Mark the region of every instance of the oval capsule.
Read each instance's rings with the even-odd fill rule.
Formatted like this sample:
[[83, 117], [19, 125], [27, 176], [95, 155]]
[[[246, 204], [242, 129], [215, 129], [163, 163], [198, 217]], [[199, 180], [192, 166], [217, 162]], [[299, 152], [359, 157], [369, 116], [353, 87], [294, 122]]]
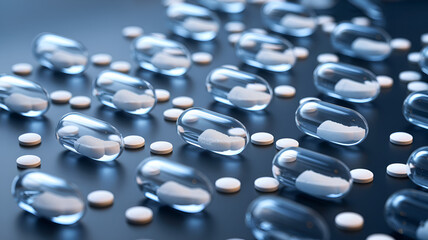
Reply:
[[97, 78], [94, 84], [93, 95], [103, 104], [109, 107], [124, 111], [131, 114], [141, 115], [146, 114], [152, 110], [156, 103], [156, 97], [155, 92], [151, 84], [144, 80], [121, 73], [107, 70], [102, 72]]
[[294, 66], [296, 59], [294, 53], [292, 44], [288, 41], [282, 38], [253, 31], [246, 31], [240, 38], [235, 47], [237, 56], [245, 63], [251, 66], [275, 72], [284, 72], [290, 70]]
[[416, 149], [412, 154], [411, 154], [407, 162], [408, 170], [407, 174], [408, 176], [414, 183], [423, 188], [428, 189], [428, 175], [426, 174], [428, 171], [428, 148], [427, 146]]
[[337, 144], [347, 146], [355, 145], [360, 143], [368, 136], [369, 128], [366, 119], [359, 113], [351, 109], [318, 100], [309, 100], [300, 105], [295, 114], [295, 118], [296, 124], [299, 130], [308, 135], [331, 142]]
[[58, 224], [69, 225], [75, 223], [81, 219], [85, 211], [85, 204], [81, 194], [75, 185], [63, 179], [35, 170], [29, 170], [22, 172], [14, 178], [11, 189], [12, 189], [12, 194], [19, 207], [28, 212], [36, 216], [44, 218]]
[[212, 185], [204, 175], [198, 171], [190, 167], [158, 157], [151, 157], [142, 161], [137, 168], [137, 173], [136, 180], [139, 188], [147, 198], [160, 203], [166, 205], [183, 212], [194, 213], [204, 210], [211, 200], [213, 191]]
[[299, 191], [317, 198], [330, 200], [343, 198], [350, 190], [352, 185], [352, 179], [349, 168], [339, 160], [332, 157], [299, 147], [289, 147], [282, 150], [275, 155], [272, 168], [274, 177], [281, 183], [292, 189], [296, 189]]
[[334, 48], [341, 53], [348, 56], [370, 61], [381, 61], [388, 57], [391, 52], [390, 41], [391, 39], [387, 32], [378, 28], [367, 26], [363, 26], [350, 23], [341, 23], [336, 27], [331, 35], [331, 42]]
[[184, 141], [192, 145], [223, 155], [235, 155], [241, 153], [245, 148], [249, 140], [249, 135], [244, 125], [234, 118], [201, 108], [190, 108], [182, 113], [177, 122], [177, 131]]
[[428, 46], [424, 48], [423, 48], [421, 52], [420, 53], [421, 57], [419, 63], [421, 70], [426, 74], [428, 74]]
[[314, 83], [316, 87], [320, 92], [335, 98], [358, 103], [368, 102], [374, 100], [379, 95], [380, 87], [375, 75], [366, 69], [352, 65], [341, 63], [325, 63], [319, 65], [314, 71], [313, 75], [314, 77]]
[[338, 0], [298, 0], [297, 2], [309, 8], [320, 10], [328, 9], [334, 7], [338, 2]]
[[246, 0], [226, 0], [228, 1], [220, 0], [199, 0], [198, 2], [202, 5], [213, 10], [219, 11], [227, 13], [239, 13], [243, 11], [246, 7]]
[[253, 74], [229, 68], [221, 67], [213, 70], [209, 73], [206, 82], [207, 91], [213, 96], [216, 101], [247, 110], [262, 110], [268, 106], [272, 98], [272, 89], [265, 79]]
[[57, 139], [63, 147], [73, 152], [98, 161], [111, 161], [116, 159], [122, 153], [124, 145], [122, 136], [117, 129], [108, 123], [79, 113], [68, 113], [62, 117], [57, 126], [56, 131], [56, 137]]
[[170, 24], [173, 32], [181, 37], [188, 38], [199, 41], [209, 41], [215, 38], [219, 30], [219, 20], [216, 14], [207, 9], [203, 7], [187, 3], [177, 3], [170, 5], [167, 9], [167, 15], [170, 21]]
[[422, 191], [410, 189], [405, 189], [397, 192], [390, 196], [386, 202], [385, 207], [385, 219], [390, 228], [401, 234], [405, 235], [414, 239], [423, 240], [428, 240], [428, 193]]
[[418, 92], [414, 92], [409, 95], [404, 101], [403, 106], [403, 114], [406, 120], [411, 123], [418, 126], [423, 128], [428, 129], [428, 91], [422, 91]]
[[278, 33], [283, 34], [289, 35], [297, 37], [303, 37], [311, 35], [316, 29], [317, 25], [317, 21], [316, 16], [314, 11], [302, 5], [289, 2], [268, 2], [262, 9], [262, 18], [266, 26], [273, 31]]
[[14, 76], [4, 74], [0, 76], [0, 107], [10, 112], [14, 112], [27, 117], [37, 117], [42, 115], [48, 110], [49, 106], [49, 98], [48, 94], [45, 89], [38, 84], [34, 82]]
[[251, 229], [254, 237], [257, 239], [270, 239], [274, 240], [287, 239], [300, 239], [323, 240], [330, 239], [330, 234], [327, 226], [323, 218], [315, 211], [305, 206], [293, 201], [283, 198], [269, 196], [271, 197], [260, 197], [254, 200], [250, 205], [246, 213], [246, 226]]
[[33, 42], [33, 53], [38, 62], [43, 66], [50, 69], [68, 74], [78, 74], [83, 72], [87, 68], [88, 62], [88, 53], [84, 45], [77, 41], [64, 37], [50, 33], [43, 33], [38, 35]]

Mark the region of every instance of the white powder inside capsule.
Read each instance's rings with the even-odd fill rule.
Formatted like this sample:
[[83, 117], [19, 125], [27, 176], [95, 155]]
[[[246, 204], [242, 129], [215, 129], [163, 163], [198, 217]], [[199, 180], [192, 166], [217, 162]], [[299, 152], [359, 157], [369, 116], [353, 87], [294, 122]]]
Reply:
[[346, 143], [351, 142], [357, 142], [364, 138], [366, 133], [366, 129], [356, 126], [346, 126], [342, 124], [329, 120], [322, 123], [317, 129], [317, 135], [321, 138], [329, 141]]
[[293, 64], [295, 60], [295, 58], [292, 50], [287, 51], [283, 52], [275, 51], [270, 49], [262, 48], [257, 54], [255, 58], [256, 60], [257, 61], [265, 65], [272, 65], [289, 64]]
[[189, 31], [194, 32], [207, 32], [211, 31], [216, 32], [218, 31], [219, 25], [215, 22], [210, 20], [206, 20], [198, 18], [192, 17], [187, 17], [184, 21], [182, 25], [183, 27]]
[[177, 56], [164, 52], [157, 52], [151, 59], [151, 63], [156, 67], [162, 69], [168, 70], [176, 68], [187, 68], [189, 67], [191, 63], [189, 59], [187, 57], [183, 56]]
[[64, 215], [68, 215], [75, 214], [80, 212], [84, 209], [84, 205], [82, 201], [78, 198], [74, 196], [63, 196], [49, 192], [43, 192], [33, 198], [32, 205], [41, 216], [54, 217], [58, 217]]
[[201, 188], [190, 188], [174, 181], [167, 181], [160, 186], [156, 191], [156, 195], [158, 196], [160, 202], [170, 205], [195, 205], [208, 204], [211, 199], [210, 193], [205, 190]]
[[308, 17], [298, 15], [290, 13], [288, 14], [287, 14], [280, 20], [280, 24], [285, 27], [288, 28], [315, 28], [316, 24], [317, 24], [315, 19]]
[[218, 131], [213, 129], [206, 129], [198, 138], [198, 143], [202, 148], [213, 151], [222, 151], [220, 152], [231, 150], [237, 150], [241, 149], [246, 146], [245, 145], [245, 140], [243, 137], [235, 136], [229, 136]]
[[296, 188], [301, 191], [308, 194], [318, 196], [327, 196], [332, 194], [334, 195], [343, 194], [347, 192], [350, 187], [350, 183], [344, 179], [339, 177], [332, 177], [317, 173], [311, 170], [306, 170], [297, 177], [295, 183]]
[[337, 82], [334, 88], [334, 91], [340, 95], [344, 97], [355, 98], [359, 99], [368, 98], [374, 97], [377, 93], [379, 88], [379, 86], [377, 82], [366, 81], [363, 83], [358, 82], [350, 79], [343, 78]]
[[389, 44], [385, 42], [381, 41], [377, 41], [365, 38], [356, 38], [352, 43], [351, 48], [355, 51], [362, 55], [368, 54], [369, 55], [382, 55], [389, 54], [391, 50], [391, 48]]
[[83, 56], [83, 55], [71, 53], [63, 50], [58, 49], [54, 51], [50, 57], [50, 60], [55, 67], [60, 68], [67, 68], [71, 67], [75, 65], [86, 65], [87, 61], [88, 61], [87, 57]]
[[122, 89], [118, 91], [113, 95], [112, 101], [117, 108], [127, 111], [135, 111], [142, 108], [149, 108], [153, 106], [155, 102], [155, 98], [147, 94], [142, 94], [140, 95], [133, 92], [125, 89]]
[[12, 93], [4, 99], [4, 103], [9, 109], [9, 110], [20, 113], [24, 113], [32, 110], [35, 111], [41, 111], [47, 108], [49, 103], [45, 100], [41, 98], [34, 97], [30, 97], [20, 93]]
[[258, 105], [264, 105], [269, 103], [271, 99], [271, 95], [267, 93], [254, 90], [238, 86], [234, 86], [228, 94], [227, 99], [233, 104], [239, 107], [248, 108]]
[[87, 157], [95, 159], [99, 159], [103, 157], [105, 155], [114, 155], [119, 153], [120, 151], [120, 145], [118, 142], [112, 141], [105, 141], [101, 139], [88, 135], [84, 135], [77, 139], [74, 143], [74, 147], [77, 152]]

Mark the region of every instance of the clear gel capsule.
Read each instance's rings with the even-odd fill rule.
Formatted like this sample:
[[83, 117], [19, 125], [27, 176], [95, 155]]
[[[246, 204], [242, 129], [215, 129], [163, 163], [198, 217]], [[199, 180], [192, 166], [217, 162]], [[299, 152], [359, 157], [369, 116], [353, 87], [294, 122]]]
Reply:
[[251, 66], [276, 72], [282, 72], [287, 71], [293, 67], [296, 60], [294, 53], [292, 44], [288, 41], [279, 37], [251, 31], [248, 31], [242, 35], [235, 47], [237, 56], [245, 63]]
[[329, 200], [342, 198], [348, 193], [352, 185], [352, 179], [349, 168], [339, 160], [332, 157], [299, 147], [290, 147], [282, 150], [275, 155], [273, 162], [273, 175], [279, 182], [292, 189], [296, 189], [299, 191], [317, 198], [325, 199]]
[[283, 34], [289, 35], [297, 37], [303, 37], [311, 35], [316, 29], [317, 25], [317, 21], [316, 16], [314, 11], [302, 5], [297, 4], [288, 2], [268, 2], [262, 9], [262, 18], [266, 26], [273, 31], [278, 33]]
[[86, 69], [88, 62], [88, 53], [85, 47], [79, 42], [72, 39], [67, 38], [57, 35], [49, 33], [43, 33], [38, 35], [33, 42], [33, 53], [38, 62], [43, 66], [56, 71], [62, 72], [68, 74], [78, 74], [82, 72]]
[[199, 41], [209, 41], [215, 38], [219, 30], [219, 20], [215, 13], [212, 12], [208, 9], [195, 5], [187, 3], [177, 3], [169, 6], [167, 10], [167, 15], [169, 18], [172, 29], [174, 33], [185, 38], [188, 38]]
[[419, 64], [421, 68], [422, 71], [426, 74], [428, 74], [428, 46], [424, 48], [423, 48], [421, 52], [421, 58], [419, 62]]
[[410, 179], [416, 184], [423, 188], [428, 189], [428, 173], [427, 175], [428, 169], [428, 148], [427, 146], [416, 149], [410, 156], [407, 162], [408, 170], [407, 174]]
[[274, 240], [295, 239], [318, 240], [325, 240], [330, 239], [330, 234], [327, 226], [323, 218], [315, 211], [305, 206], [293, 201], [284, 198], [276, 197], [259, 197], [250, 204], [246, 214], [246, 224], [252, 231], [255, 238], [259, 240]]
[[403, 114], [406, 120], [411, 123], [418, 126], [423, 128], [428, 129], [428, 91], [422, 91], [418, 92], [414, 92], [409, 95], [405, 100], [403, 104]]
[[313, 74], [314, 78], [314, 83], [316, 87], [320, 92], [335, 98], [358, 103], [368, 102], [374, 100], [379, 95], [380, 87], [375, 75], [366, 69], [352, 65], [341, 63], [325, 63], [320, 65], [315, 69]]
[[338, 0], [298, 0], [298, 3], [310, 8], [319, 10], [328, 9], [333, 7], [337, 4]]
[[212, 10], [215, 10], [228, 13], [239, 13], [243, 11], [246, 7], [246, 0], [199, 0], [198, 2], [203, 5]]
[[381, 61], [388, 57], [391, 53], [390, 40], [390, 36], [384, 30], [373, 27], [356, 25], [351, 23], [341, 23], [336, 27], [331, 35], [331, 41], [334, 48], [341, 53], [348, 56], [370, 61]]
[[14, 198], [20, 208], [36, 216], [45, 218], [55, 223], [66, 225], [69, 225], [75, 223], [81, 219], [85, 211], [85, 204], [81, 194], [75, 185], [63, 179], [35, 170], [29, 170], [22, 172], [14, 178], [11, 189]]
[[212, 94], [212, 95], [216, 101], [229, 105], [238, 107], [247, 110], [262, 110], [268, 106], [272, 98], [272, 89], [266, 80], [256, 75], [238, 70], [222, 67], [215, 69], [209, 73], [206, 82], [207, 91]]
[[156, 103], [156, 97], [155, 92], [151, 84], [141, 79], [125, 74], [113, 71], [103, 71], [96, 80], [94, 85], [93, 94], [104, 105], [133, 114], [140, 115], [146, 114], [152, 110]]
[[71, 151], [92, 159], [100, 161], [111, 161], [116, 159], [122, 152], [124, 145], [122, 136], [117, 129], [108, 123], [79, 113], [68, 113], [62, 117], [57, 126], [56, 131], [56, 137], [63, 147]]
[[369, 132], [369, 128], [366, 120], [361, 114], [351, 109], [318, 100], [309, 100], [300, 105], [295, 114], [295, 118], [296, 124], [300, 131], [301, 131], [308, 135], [340, 145], [349, 146], [358, 144], [364, 140]]
[[235, 155], [241, 153], [245, 148], [249, 140], [249, 135], [244, 125], [237, 120], [231, 117], [214, 112], [201, 108], [192, 108], [183, 112], [177, 121], [177, 131], [184, 141], [192, 145], [223, 155]]
[[188, 49], [183, 45], [178, 42], [155, 35], [148, 35], [137, 38], [132, 44], [132, 53], [135, 60], [139, 65], [142, 68], [150, 71], [159, 73], [170, 76], [181, 76], [187, 72], [191, 65], [190, 55]]
[[49, 107], [49, 100], [48, 93], [41, 86], [34, 82], [17, 77], [3, 74], [4, 75], [0, 75], [0, 107], [8, 111], [17, 113], [24, 116], [29, 117], [35, 117], [43, 115], [47, 111]]
[[385, 205], [385, 215], [386, 221], [390, 228], [401, 234], [405, 235], [414, 239], [423, 240], [428, 240], [428, 193], [422, 191], [410, 189], [405, 189], [397, 192], [390, 196]]
[[196, 213], [204, 210], [211, 200], [213, 191], [212, 185], [206, 177], [200, 172], [190, 167], [158, 157], [151, 157], [142, 161], [137, 168], [137, 173], [136, 180], [140, 190], [143, 192], [146, 197], [152, 200], [171, 207], [180, 211], [190, 213]]

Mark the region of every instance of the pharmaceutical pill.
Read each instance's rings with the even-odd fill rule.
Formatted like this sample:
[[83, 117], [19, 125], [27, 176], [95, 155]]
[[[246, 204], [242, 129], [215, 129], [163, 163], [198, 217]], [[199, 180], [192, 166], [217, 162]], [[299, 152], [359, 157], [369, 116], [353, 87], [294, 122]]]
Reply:
[[421, 43], [424, 45], [428, 44], [428, 33], [425, 33], [421, 35]]
[[129, 62], [125, 61], [115, 61], [110, 64], [110, 67], [112, 70], [124, 73], [128, 73], [129, 72], [131, 68], [131, 64]]
[[428, 187], [428, 176], [424, 173], [427, 171], [428, 153], [428, 147], [421, 147], [412, 152], [412, 153], [408, 159], [407, 164], [408, 171], [407, 174], [410, 179], [417, 185], [423, 188], [427, 189]]
[[337, 215], [336, 214], [335, 221], [336, 225], [339, 229], [353, 231], [359, 230], [363, 228], [364, 223], [364, 219], [360, 214], [352, 212], [343, 212]]
[[194, 100], [192, 98], [185, 96], [181, 96], [179, 97], [175, 97], [172, 101], [173, 106], [177, 108], [181, 108], [184, 109], [192, 107], [194, 103]]
[[141, 36], [143, 33], [144, 32], [142, 28], [137, 26], [128, 26], [124, 28], [123, 27], [122, 32], [123, 36], [129, 38], [135, 38]]
[[150, 149], [151, 153], [155, 154], [159, 154], [162, 155], [171, 153], [173, 150], [173, 146], [170, 142], [164, 141], [155, 141], [157, 142], [153, 142], [150, 146]]
[[18, 63], [13, 65], [12, 66], [12, 72], [17, 75], [22, 75], [22, 76], [31, 74], [31, 73], [33, 69], [32, 65], [28, 63]]
[[132, 207], [126, 210], [125, 214], [126, 218], [130, 223], [134, 224], [143, 225], [148, 223], [152, 221], [153, 215], [153, 213], [151, 209], [146, 207], [140, 206], [134, 206], [136, 207]]
[[293, 48], [295, 49], [293, 49], [295, 56], [299, 59], [305, 59], [307, 58], [309, 54], [309, 50], [308, 49], [303, 47], [297, 47], [299, 46]]
[[318, 15], [317, 18], [317, 22], [320, 26], [321, 25], [328, 23], [336, 21], [335, 20], [333, 16], [329, 15]]
[[405, 51], [410, 49], [411, 45], [411, 43], [408, 39], [402, 38], [395, 38], [390, 41], [390, 44], [393, 49]]
[[409, 62], [414, 63], [419, 63], [422, 57], [420, 53], [418, 52], [412, 52], [408, 54], [407, 58]]
[[428, 107], [428, 91], [423, 91], [419, 92], [416, 92], [409, 94], [407, 98], [404, 100], [403, 107], [403, 114], [406, 120], [411, 123], [418, 126], [423, 128], [428, 129], [428, 118], [426, 117], [428, 113], [427, 111]]
[[[167, 102], [169, 100], [170, 96], [170, 92], [168, 90], [162, 89], [155, 89], [155, 91], [157, 102]], [[151, 96], [153, 96], [153, 94], [151, 90], [146, 90], [146, 92], [145, 93]]]
[[176, 121], [184, 111], [182, 109], [174, 108], [170, 108], [172, 109], [168, 109], [163, 112], [164, 119], [170, 121]]
[[87, 200], [91, 206], [96, 207], [102, 208], [111, 206], [113, 204], [114, 200], [114, 195], [110, 191], [102, 190], [97, 190], [88, 194], [87, 199]]
[[215, 0], [199, 0], [198, 3], [199, 3], [213, 10], [214, 10], [227, 13], [241, 13], [246, 7], [246, 1], [244, 0], [226, 0], [228, 1], [220, 0], [221, 1]]
[[393, 83], [393, 79], [391, 77], [383, 75], [380, 75], [376, 77], [376, 79], [378, 82], [381, 88], [388, 88], [392, 87]]
[[105, 66], [110, 64], [112, 60], [112, 56], [108, 54], [104, 53], [98, 53], [100, 54], [95, 54], [91, 56], [91, 62], [95, 65], [101, 66]]
[[83, 96], [75, 96], [70, 99], [69, 102], [72, 108], [81, 109], [89, 108], [91, 104], [91, 99], [89, 97]]
[[274, 142], [274, 138], [272, 134], [265, 132], [258, 132], [251, 135], [251, 142], [256, 145], [269, 145], [273, 143]]
[[77, 126], [69, 125], [70, 126], [65, 126], [59, 129], [58, 130], [57, 132], [58, 136], [63, 137], [68, 137], [75, 136], [79, 134], [79, 128]]
[[351, 22], [356, 25], [365, 26], [369, 26], [370, 24], [370, 19], [366, 18], [368, 17], [358, 16], [360, 17], [355, 17], [351, 19]]
[[323, 32], [327, 33], [331, 33], [333, 32], [337, 25], [335, 22], [329, 22], [324, 24], [323, 23], [322, 28]]
[[377, 234], [372, 234], [367, 237], [366, 240], [395, 240], [394, 238], [386, 234], [376, 233]]
[[303, 98], [299, 100], [299, 104], [301, 105], [306, 102], [309, 101], [320, 101], [320, 99], [315, 97], [307, 97]]
[[414, 82], [410, 82], [407, 86], [408, 91], [413, 92], [420, 91], [424, 91], [428, 90], [428, 83], [420, 81], [412, 81]]
[[171, 5], [177, 3], [181, 3], [185, 1], [183, 0], [162, 0], [162, 4], [166, 7], [170, 6]]
[[27, 133], [20, 135], [18, 138], [20, 145], [25, 146], [33, 146], [37, 145], [41, 143], [42, 139], [40, 135], [36, 133]]
[[238, 179], [231, 177], [224, 177], [216, 180], [215, 185], [217, 191], [224, 193], [234, 193], [239, 191], [241, 187], [241, 183]]
[[224, 26], [225, 30], [228, 32], [232, 33], [236, 33], [243, 32], [244, 31], [246, 26], [245, 25], [243, 22], [235, 21], [230, 21], [232, 22], [227, 22]]
[[233, 34], [229, 34], [228, 37], [228, 42], [233, 45], [236, 45], [242, 35], [241, 33], [231, 33]]
[[259, 83], [248, 83], [246, 86], [246, 88], [254, 90], [261, 92], [264, 92], [268, 90], [267, 86], [265, 84]]
[[52, 92], [50, 95], [50, 97], [53, 103], [61, 104], [68, 103], [69, 101], [72, 97], [72, 93], [68, 91], [64, 90], [59, 90]]
[[338, 56], [334, 54], [330, 53], [322, 53], [317, 56], [317, 61], [320, 63], [334, 62], [338, 62], [339, 60]]
[[285, 85], [281, 85], [276, 87], [275, 87], [274, 91], [276, 96], [284, 98], [289, 98], [294, 96], [296, 91], [296, 90], [293, 86]]
[[411, 134], [404, 132], [395, 132], [390, 135], [390, 142], [397, 145], [408, 145], [412, 143], [413, 141], [413, 137]]
[[41, 158], [35, 155], [24, 155], [19, 157], [16, 160], [17, 166], [20, 168], [34, 168], [40, 166], [41, 162]]
[[399, 73], [399, 79], [405, 82], [417, 81], [421, 80], [421, 74], [419, 72], [413, 71], [404, 71]]
[[261, 178], [257, 178], [254, 183], [255, 189], [261, 192], [274, 192], [278, 190], [279, 184], [278, 180], [274, 178], [270, 177], [259, 177]]
[[369, 183], [373, 181], [374, 175], [371, 171], [366, 169], [358, 168], [359, 169], [354, 169], [350, 171], [350, 173], [354, 182], [357, 183]]
[[125, 148], [134, 149], [142, 148], [145, 144], [145, 140], [143, 137], [136, 135], [131, 135], [124, 137], [124, 143]]
[[213, 57], [210, 53], [204, 52], [197, 52], [192, 54], [192, 61], [198, 64], [208, 64], [212, 62]]
[[292, 147], [299, 147], [299, 142], [297, 140], [290, 138], [281, 138], [276, 141], [276, 148], [279, 150], [281, 150], [285, 148]]
[[386, 170], [388, 175], [389, 175], [392, 177], [401, 178], [405, 178], [407, 177], [408, 167], [407, 165], [400, 163], [394, 163], [388, 165]]

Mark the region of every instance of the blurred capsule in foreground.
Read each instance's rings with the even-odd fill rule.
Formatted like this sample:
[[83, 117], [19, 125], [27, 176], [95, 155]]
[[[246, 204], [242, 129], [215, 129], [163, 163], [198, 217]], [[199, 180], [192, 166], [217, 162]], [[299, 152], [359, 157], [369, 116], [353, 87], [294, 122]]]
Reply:
[[198, 2], [203, 5], [213, 10], [215, 10], [227, 13], [239, 13], [243, 11], [246, 7], [246, 0], [199, 0]]
[[407, 162], [408, 170], [407, 174], [408, 176], [414, 183], [423, 188], [428, 189], [428, 148], [427, 146], [416, 149], [412, 154], [411, 154]]
[[423, 128], [428, 129], [428, 91], [419, 91], [421, 92], [416, 92], [412, 93], [404, 100], [403, 107], [403, 114], [406, 120], [411, 123], [418, 126]]
[[424, 48], [423, 48], [420, 54], [421, 56], [421, 60], [420, 58], [419, 64], [421, 68], [422, 71], [426, 74], [428, 74], [428, 46]]

